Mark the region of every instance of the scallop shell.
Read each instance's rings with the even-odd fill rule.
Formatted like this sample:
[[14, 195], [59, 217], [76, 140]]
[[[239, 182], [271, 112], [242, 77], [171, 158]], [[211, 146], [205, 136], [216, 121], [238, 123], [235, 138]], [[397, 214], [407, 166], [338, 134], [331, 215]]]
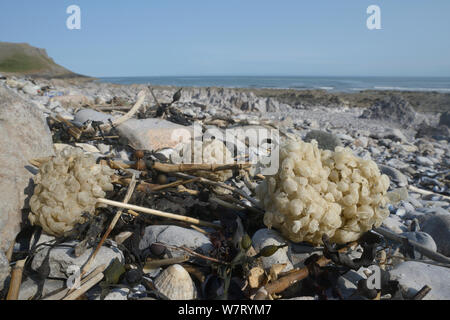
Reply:
[[189, 274], [180, 264], [175, 264], [165, 269], [155, 280], [154, 284], [157, 289], [163, 294], [171, 300], [194, 300], [197, 296], [197, 291], [193, 282]]

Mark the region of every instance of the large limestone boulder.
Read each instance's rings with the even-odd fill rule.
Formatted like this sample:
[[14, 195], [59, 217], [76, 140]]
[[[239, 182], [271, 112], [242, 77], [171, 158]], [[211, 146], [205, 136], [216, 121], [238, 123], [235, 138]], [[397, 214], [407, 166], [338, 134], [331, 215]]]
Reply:
[[[31, 268], [36, 271], [40, 268], [48, 255], [49, 269], [50, 267], [49, 277], [60, 278], [66, 278], [71, 274], [70, 267], [76, 266], [81, 269], [86, 263], [93, 252], [94, 248], [91, 248], [85, 251], [81, 256], [77, 257], [75, 256], [73, 247], [80, 243], [77, 241], [69, 241], [71, 242], [64, 243], [59, 246], [51, 248], [49, 247], [45, 247], [40, 250], [38, 250], [31, 264]], [[124, 262], [124, 257], [122, 252], [117, 247], [113, 246], [109, 247], [101, 246], [98, 252], [90, 267], [93, 269], [105, 264], [109, 266], [116, 257], [120, 262]]]
[[28, 197], [33, 190], [31, 167], [28, 160], [53, 155], [53, 148], [51, 134], [42, 113], [37, 106], [25, 100], [9, 89], [0, 86], [0, 162], [1, 166], [0, 175], [0, 251], [7, 251], [20, 229], [20, 224], [22, 220], [22, 210]]
[[414, 109], [408, 101], [402, 97], [397, 95], [393, 95], [385, 98], [381, 100], [376, 102], [372, 107], [365, 109], [360, 118], [382, 120], [400, 124], [401, 126], [406, 127], [410, 127], [424, 119], [418, 115]]
[[337, 136], [331, 133], [319, 130], [311, 130], [311, 131], [307, 133], [304, 139], [305, 142], [310, 142], [311, 140], [315, 140], [318, 142], [319, 148], [334, 151], [337, 146], [341, 146], [343, 145], [341, 139]]

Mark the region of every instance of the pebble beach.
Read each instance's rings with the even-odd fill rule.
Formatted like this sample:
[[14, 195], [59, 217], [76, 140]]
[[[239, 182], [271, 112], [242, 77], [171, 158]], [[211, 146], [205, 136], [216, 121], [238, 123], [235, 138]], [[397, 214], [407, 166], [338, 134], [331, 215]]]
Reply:
[[[348, 147], [356, 157], [373, 160], [390, 180], [389, 191], [397, 191], [401, 200], [388, 204], [389, 215], [380, 226], [390, 233], [417, 243], [429, 251], [406, 247], [390, 236], [379, 249], [385, 254], [383, 270], [400, 288], [394, 293], [382, 292], [378, 299], [411, 299], [426, 285], [432, 289], [423, 299], [450, 300], [450, 247], [450, 107], [445, 102], [448, 94], [440, 92], [439, 103], [427, 110], [422, 102], [419, 108], [417, 101], [437, 101], [430, 93], [416, 93], [395, 91], [363, 92], [331, 95], [325, 91], [315, 90], [307, 97], [303, 90], [274, 90], [204, 87], [183, 87], [177, 101], [173, 96], [181, 87], [152, 86], [152, 93], [146, 84], [114, 84], [105, 82], [31, 78], [16, 76], [0, 76], [0, 153], [2, 168], [0, 183], [0, 205], [9, 213], [0, 215], [0, 289], [6, 297], [14, 261], [26, 258], [31, 249], [35, 250], [28, 260], [28, 268], [38, 272], [44, 261], [49, 269], [44, 279], [29, 276], [23, 277], [18, 298], [25, 300], [45, 297], [66, 286], [68, 264], [83, 267], [99, 240], [89, 241], [83, 254], [76, 256], [68, 249], [78, 245], [84, 239], [73, 239], [50, 248], [46, 245], [36, 248], [36, 243], [54, 243], [56, 237], [42, 233], [38, 239], [27, 218], [30, 209], [28, 204], [34, 185], [32, 180], [40, 168], [29, 161], [52, 156], [66, 145], [77, 147], [98, 160], [105, 159], [131, 165], [136, 161], [135, 150], [143, 150], [156, 159], [166, 159], [174, 147], [168, 138], [174, 130], [199, 122], [204, 128], [222, 130], [229, 128], [277, 128], [282, 138], [296, 137], [305, 141], [316, 140], [321, 149], [333, 150], [337, 147]], [[197, 257], [194, 262], [182, 259], [182, 254], [172, 248], [182, 246], [203, 256], [215, 255], [216, 259], [225, 259], [226, 254], [218, 255], [217, 238], [211, 237], [210, 230], [203, 231], [163, 220], [156, 223], [140, 223], [140, 237], [132, 248], [122, 238], [138, 224], [131, 224], [112, 235], [98, 253], [91, 268], [119, 261], [125, 266], [116, 287], [106, 290], [98, 283], [84, 293], [84, 299], [132, 300], [137, 299], [162, 299], [156, 292], [173, 299], [215, 299], [223, 292], [223, 283], [217, 272], [209, 269], [208, 262]], [[289, 241], [277, 229], [269, 229], [260, 222], [255, 228], [248, 227], [245, 212], [237, 216], [240, 222], [233, 224], [234, 233], [243, 228], [250, 238], [256, 255], [267, 245], [284, 245], [272, 255], [260, 258], [259, 268], [269, 273], [273, 265], [283, 264], [282, 272], [304, 268], [308, 258], [322, 249]], [[358, 281], [367, 278], [367, 267], [347, 272], [337, 279], [338, 296], [326, 290], [318, 294], [303, 288], [291, 288], [278, 295], [284, 299], [370, 299], [358, 290]], [[116, 127], [113, 135], [118, 137], [78, 141], [67, 133], [67, 123], [78, 129], [93, 123], [107, 124], [110, 119], [118, 119], [131, 110], [143, 90], [142, 108], [130, 119]], [[197, 197], [180, 204], [169, 194], [155, 202], [155, 209], [180, 214], [190, 213], [193, 206], [206, 206]], [[251, 279], [236, 275], [231, 281], [230, 297], [236, 299], [249, 299], [256, 293], [248, 289]], [[130, 260], [129, 250], [137, 250], [141, 256], [170, 260], [167, 264], [142, 269], [138, 262]], [[255, 192], [243, 181], [234, 176], [225, 182], [252, 198]], [[187, 284], [179, 289], [165, 288], [170, 277]], [[161, 116], [157, 111], [159, 105], [169, 105], [172, 111]], [[156, 254], [158, 242], [168, 246], [160, 256]], [[362, 252], [361, 246], [352, 253], [357, 256]], [[160, 290], [151, 291], [148, 282]], [[438, 259], [427, 252], [437, 253], [442, 259]], [[136, 172], [139, 182], [146, 178]]]

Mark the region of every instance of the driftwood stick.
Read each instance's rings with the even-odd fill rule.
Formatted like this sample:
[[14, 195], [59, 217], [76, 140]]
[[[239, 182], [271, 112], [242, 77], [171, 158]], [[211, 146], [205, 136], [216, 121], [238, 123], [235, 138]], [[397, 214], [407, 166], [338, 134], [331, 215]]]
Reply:
[[249, 163], [244, 163], [222, 164], [170, 164], [155, 162], [153, 166], [153, 169], [163, 172], [167, 173], [196, 171], [200, 170], [205, 171], [215, 171], [235, 169], [242, 169], [250, 167], [252, 165]]
[[111, 136], [95, 137], [89, 139], [91, 140], [97, 140], [112, 139], [119, 139], [120, 137], [116, 135], [115, 136]]
[[260, 214], [262, 213], [262, 211], [252, 206], [247, 204], [247, 203], [228, 194], [223, 194], [225, 195], [217, 195], [218, 198], [224, 200], [224, 201], [228, 201], [237, 205], [245, 209], [245, 208], [255, 213]]
[[420, 289], [414, 296], [412, 300], [421, 300], [430, 292], [432, 288], [427, 285], [426, 285]]
[[405, 237], [394, 233], [384, 228], [380, 227], [373, 230], [386, 238], [393, 241], [403, 244], [403, 243], [407, 242], [414, 247], [417, 251], [431, 259], [440, 262], [448, 264], [450, 263], [450, 258], [443, 255], [437, 252], [435, 252], [427, 248], [416, 242]]
[[104, 275], [103, 273], [99, 273], [91, 279], [87, 281], [87, 282], [71, 293], [69, 294], [64, 298], [61, 300], [75, 300], [78, 298], [98, 283], [103, 279]]
[[[287, 275], [283, 277], [260, 288], [254, 298], [254, 300], [264, 300], [268, 298], [272, 294], [282, 292], [296, 282], [305, 279], [309, 274], [308, 267], [303, 268], [298, 270], [293, 271]], [[317, 262], [321, 267], [325, 266], [332, 261], [322, 256]]]
[[107, 264], [102, 264], [96, 268], [91, 272], [88, 274], [82, 279], [80, 284], [82, 285], [86, 283], [86, 282], [90, 280], [99, 274], [105, 271], [108, 266]]
[[189, 224], [189, 227], [197, 231], [206, 235], [210, 234], [206, 231], [200, 228], [195, 225], [191, 224], [190, 226]]
[[181, 246], [183, 247], [179, 247], [183, 250], [194, 256], [207, 260], [218, 263], [222, 264], [229, 265], [229, 263], [224, 261], [219, 260], [211, 257], [200, 254], [184, 246]]
[[243, 177], [243, 180], [246, 186], [253, 192], [254, 192], [257, 186], [257, 184], [251, 181], [249, 175], [247, 171], [243, 170], [240, 171], [240, 172]]
[[[113, 229], [121, 216], [123, 211], [119, 210], [114, 217], [105, 233], [102, 237], [95, 250], [89, 259], [83, 267], [82, 271], [81, 272], [81, 276], [82, 276], [88, 271], [91, 264], [94, 260], [99, 251], [103, 244], [106, 240], [110, 233]], [[124, 199], [124, 203], [128, 203], [134, 191], [136, 184], [136, 179], [134, 173], [133, 175], [125, 197]]]
[[[244, 163], [222, 164], [169, 164], [165, 163], [155, 162], [153, 165], [153, 169], [161, 172], [168, 173], [186, 172], [197, 171], [201, 170], [204, 171], [216, 171], [237, 169], [242, 170], [251, 166], [251, 163]], [[114, 169], [128, 169], [133, 168], [133, 164], [127, 164], [123, 162], [119, 161], [109, 160], [102, 160], [101, 163], [109, 166]]]
[[109, 166], [110, 168], [115, 169], [123, 169], [121, 170], [127, 169], [131, 169], [132, 167], [132, 165], [131, 164], [127, 164], [123, 162], [119, 161], [109, 160], [102, 160], [101, 159], [100, 164]]
[[158, 107], [162, 107], [161, 106], [153, 91], [153, 90], [149, 85], [148, 88], [150, 92], [151, 92], [152, 96], [156, 103]]
[[[191, 195], [196, 196], [200, 194], [200, 191], [196, 190], [189, 189], [183, 186], [184, 185], [180, 185], [177, 187], [177, 191], [180, 192], [185, 192]], [[185, 180], [188, 181], [190, 180]]]
[[246, 209], [233, 203], [230, 203], [221, 199], [220, 199], [213, 195], [211, 195], [209, 199], [209, 201], [213, 202], [226, 208], [233, 209], [231, 210], [236, 210], [241, 211]]
[[10, 283], [9, 290], [7, 295], [6, 300], [17, 300], [20, 292], [20, 288], [22, 280], [24, 266], [26, 261], [26, 259], [22, 259], [24, 260], [18, 260], [12, 270]]
[[[95, 259], [95, 258], [103, 244], [106, 240], [110, 233], [112, 231], [123, 212], [122, 210], [119, 210], [114, 217], [105, 233], [102, 237], [96, 248], [88, 260], [84, 265], [81, 271], [81, 277], [83, 277], [88, 271], [90, 266]], [[128, 203], [135, 188], [136, 182], [135, 176], [133, 173], [124, 201], [124, 203]], [[75, 290], [71, 290], [70, 289], [69, 294], [70, 295]]]
[[167, 265], [177, 264], [185, 262], [189, 260], [189, 256], [185, 255], [183, 255], [183, 256], [165, 259], [153, 260], [147, 260], [143, 268], [144, 272], [150, 269], [154, 269], [162, 266]]
[[[259, 289], [254, 298], [254, 300], [264, 300], [273, 294], [279, 293], [285, 290], [293, 284], [298, 281], [305, 279], [309, 275], [309, 271], [307, 267], [289, 272], [286, 276], [282, 277], [275, 281], [265, 285]], [[323, 256], [321, 256], [316, 263], [322, 267], [326, 265], [332, 261]], [[357, 244], [356, 242], [352, 242], [347, 246], [339, 250], [339, 252], [346, 252], [350, 248], [356, 246]]]
[[222, 264], [229, 265], [229, 263], [224, 261], [219, 260], [215, 258], [203, 255], [192, 250], [184, 246], [179, 246], [179, 247], [166, 244], [162, 243], [158, 243], [168, 248], [175, 250], [182, 250], [188, 253], [193, 256], [194, 256], [207, 260], [218, 263]]
[[183, 221], [188, 222], [194, 224], [202, 225], [215, 228], [221, 228], [220, 225], [201, 220], [198, 219], [161, 211], [133, 205], [123, 203], [102, 198], [98, 198], [97, 201], [101, 203], [126, 209], [131, 209], [131, 210], [162, 217]]
[[14, 249], [14, 243], [12, 243], [10, 247], [6, 253], [6, 256], [9, 262], [11, 262], [12, 256]]
[[193, 178], [195, 179], [185, 180], [180, 180], [170, 183], [162, 185], [151, 187], [151, 191], [158, 191], [166, 189], [193, 182], [200, 180], [197, 178]]
[[137, 101], [130, 111], [123, 116], [117, 119], [112, 121], [112, 125], [109, 123], [104, 124], [100, 126], [100, 129], [105, 131], [110, 129], [113, 126], [117, 126], [123, 123], [133, 117], [133, 116], [140, 108], [143, 105], [145, 98], [146, 95], [144, 90], [142, 90], [142, 91], [138, 93], [138, 97]]
[[[197, 181], [199, 179], [192, 179], [188, 180], [181, 180], [177, 181], [167, 184], [162, 185], [149, 183], [142, 181], [137, 185], [136, 190], [139, 191], [148, 193], [152, 192], [159, 191], [169, 188], [181, 186], [181, 185]], [[131, 180], [130, 178], [125, 178], [117, 176], [113, 176], [112, 183], [116, 183], [124, 186], [128, 186], [130, 184]]]
[[128, 212], [127, 213], [136, 217], [138, 217], [140, 214], [130, 209], [126, 211]]
[[[154, 187], [158, 186], [160, 185], [154, 184], [149, 183], [142, 181], [134, 188], [138, 191], [145, 192], [151, 192]], [[123, 186], [127, 186], [131, 183], [131, 178], [125, 178], [117, 175], [113, 175], [111, 181], [113, 183], [119, 184]]]
[[199, 182], [206, 184], [224, 188], [234, 192], [250, 201], [258, 210], [263, 211], [259, 206], [258, 201], [257, 201], [253, 198], [252, 197], [247, 195], [246, 193], [239, 189], [228, 185], [222, 182], [218, 182], [207, 179], [202, 177], [198, 177], [190, 175], [183, 173], [174, 173], [174, 175], [182, 178], [187, 179], [199, 178]]
[[426, 190], [415, 187], [416, 186], [409, 185], [408, 188], [413, 192], [419, 193], [425, 195], [433, 195], [440, 196], [447, 200], [450, 200], [450, 197], [445, 195], [440, 194]]
[[56, 117], [56, 121], [58, 121], [64, 123], [68, 128], [68, 130], [69, 134], [73, 136], [76, 140], [80, 139], [82, 132], [82, 130], [81, 130], [75, 126], [69, 121], [64, 118], [59, 114], [57, 114]]
[[[43, 298], [42, 300], [60, 300], [64, 298], [70, 292], [69, 288], [62, 288], [64, 289], [60, 289], [55, 293], [51, 294]], [[106, 269], [107, 265], [103, 264], [94, 269], [94, 270], [82, 279], [80, 283], [81, 286], [85, 284], [88, 281], [92, 279], [96, 276], [101, 273]], [[75, 291], [74, 289], [72, 292]]]

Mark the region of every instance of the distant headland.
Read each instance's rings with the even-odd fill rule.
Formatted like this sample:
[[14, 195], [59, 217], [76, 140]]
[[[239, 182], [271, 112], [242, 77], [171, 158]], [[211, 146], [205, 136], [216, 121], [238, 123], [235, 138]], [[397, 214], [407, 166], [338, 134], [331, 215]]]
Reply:
[[37, 48], [25, 43], [20, 43], [0, 42], [0, 72], [4, 74], [17, 75], [22, 75], [46, 78], [89, 78], [87, 76], [75, 73], [58, 64], [50, 57], [48, 55], [45, 49]]

